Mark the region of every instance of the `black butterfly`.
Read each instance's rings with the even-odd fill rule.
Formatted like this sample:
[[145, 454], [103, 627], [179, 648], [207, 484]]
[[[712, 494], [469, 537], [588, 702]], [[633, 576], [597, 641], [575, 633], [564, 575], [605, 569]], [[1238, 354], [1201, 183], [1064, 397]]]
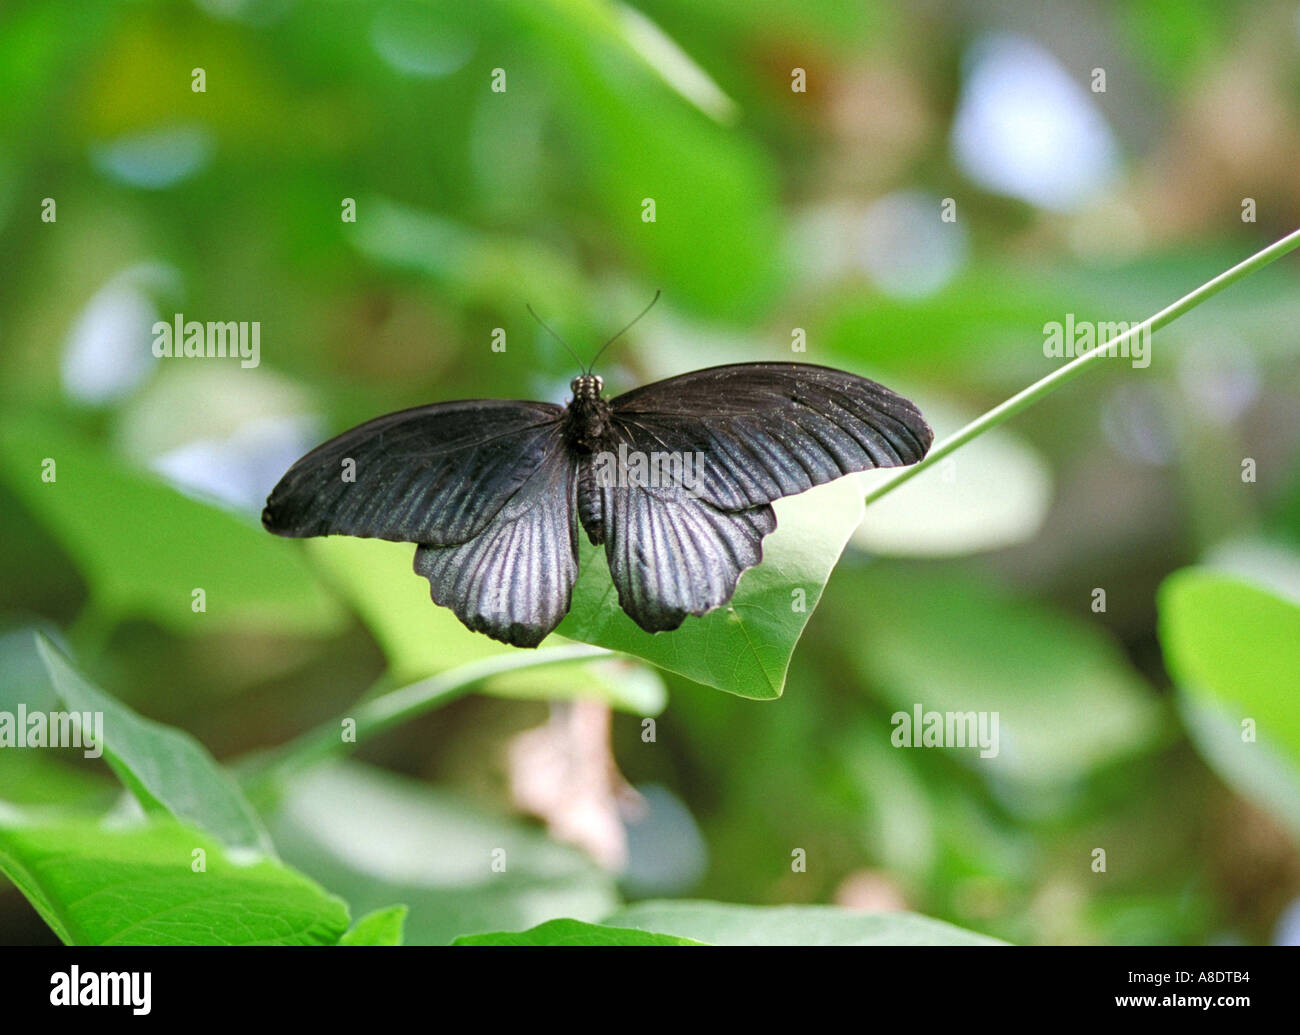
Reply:
[[567, 406], [528, 401], [472, 400], [422, 406], [373, 419], [319, 446], [292, 466], [270, 495], [262, 519], [268, 531], [291, 538], [341, 534], [416, 543], [414, 570], [429, 579], [434, 602], [451, 608], [467, 627], [514, 646], [536, 647], [566, 615], [577, 573], [578, 525], [604, 549], [621, 608], [646, 632], [667, 631], [730, 600], [741, 573], [761, 562], [763, 538], [777, 527], [771, 502], [856, 471], [913, 464], [927, 454], [933, 435], [915, 404], [869, 379], [817, 365], [762, 362], [708, 368], [659, 381], [606, 401], [601, 377], [587, 372], [573, 379]]

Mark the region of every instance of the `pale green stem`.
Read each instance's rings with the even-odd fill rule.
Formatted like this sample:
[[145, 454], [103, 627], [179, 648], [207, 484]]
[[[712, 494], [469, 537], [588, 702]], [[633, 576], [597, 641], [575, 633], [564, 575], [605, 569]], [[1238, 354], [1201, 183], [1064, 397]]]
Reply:
[[1096, 361], [1109, 355], [1120, 355], [1129, 341], [1140, 334], [1153, 334], [1242, 278], [1264, 267], [1300, 246], [1300, 228], [1204, 284], [1146, 320], [1074, 359], [982, 415], [933, 447], [923, 460], [909, 467], [899, 469], [893, 477], [877, 486], [865, 496], [865, 503], [870, 504], [953, 453], [959, 448], [1026, 409], [1075, 377]]

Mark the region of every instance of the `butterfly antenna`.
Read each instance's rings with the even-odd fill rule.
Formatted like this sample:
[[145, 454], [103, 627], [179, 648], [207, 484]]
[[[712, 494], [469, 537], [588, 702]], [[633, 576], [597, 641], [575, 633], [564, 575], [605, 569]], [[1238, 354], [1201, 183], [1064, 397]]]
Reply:
[[649, 312], [660, 298], [661, 291], [657, 290], [654, 296], [648, 305], [631, 321], [602, 345], [587, 367], [588, 374], [594, 367], [596, 362], [605, 349], [624, 334]]
[[555, 331], [541, 319], [533, 309], [530, 304], [526, 304], [526, 308], [529, 313], [537, 322], [540, 326], [544, 329], [562, 345], [565, 347], [578, 364], [580, 370], [583, 366], [582, 361], [574, 349]]

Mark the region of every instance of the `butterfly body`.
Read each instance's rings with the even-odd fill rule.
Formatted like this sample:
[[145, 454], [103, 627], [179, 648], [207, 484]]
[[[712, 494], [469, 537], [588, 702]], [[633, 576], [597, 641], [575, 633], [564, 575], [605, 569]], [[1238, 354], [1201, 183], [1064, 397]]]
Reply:
[[429, 579], [433, 600], [452, 609], [468, 627], [517, 646], [536, 646], [566, 614], [577, 573], [578, 528], [604, 550], [621, 608], [646, 632], [667, 631], [730, 600], [742, 572], [762, 561], [762, 539], [777, 527], [771, 502], [856, 471], [914, 463], [925, 455], [933, 435], [914, 404], [874, 382], [843, 371], [806, 364], [751, 363], [709, 368], [644, 386], [607, 401], [597, 374], [575, 377], [568, 405], [502, 400], [474, 400], [421, 407], [377, 418], [328, 441], [294, 464], [270, 495], [262, 520], [269, 532], [294, 537], [343, 534], [416, 543], [415, 571]]

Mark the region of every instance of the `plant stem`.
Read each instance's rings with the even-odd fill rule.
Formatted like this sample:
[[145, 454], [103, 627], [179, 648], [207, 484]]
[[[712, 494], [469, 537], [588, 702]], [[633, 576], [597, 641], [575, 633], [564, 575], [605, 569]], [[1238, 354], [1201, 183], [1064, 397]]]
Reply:
[[[381, 695], [361, 704], [350, 713], [316, 727], [259, 759], [249, 775], [259, 787], [268, 787], [286, 775], [332, 754], [350, 749], [364, 737], [374, 735], [466, 694], [486, 680], [503, 673], [610, 656], [611, 651], [580, 643], [533, 652], [513, 651], [465, 664]], [[355, 740], [344, 741], [342, 732], [347, 719], [354, 723]]]
[[1084, 353], [982, 415], [932, 448], [925, 458], [912, 466], [898, 469], [896, 474], [867, 493], [865, 503], [870, 504], [953, 453], [959, 448], [1026, 409], [1075, 377], [1097, 360], [1108, 355], [1118, 355], [1127, 343], [1139, 334], [1153, 334], [1242, 278], [1264, 267], [1300, 246], [1300, 228], [1209, 281], [1141, 323]]

